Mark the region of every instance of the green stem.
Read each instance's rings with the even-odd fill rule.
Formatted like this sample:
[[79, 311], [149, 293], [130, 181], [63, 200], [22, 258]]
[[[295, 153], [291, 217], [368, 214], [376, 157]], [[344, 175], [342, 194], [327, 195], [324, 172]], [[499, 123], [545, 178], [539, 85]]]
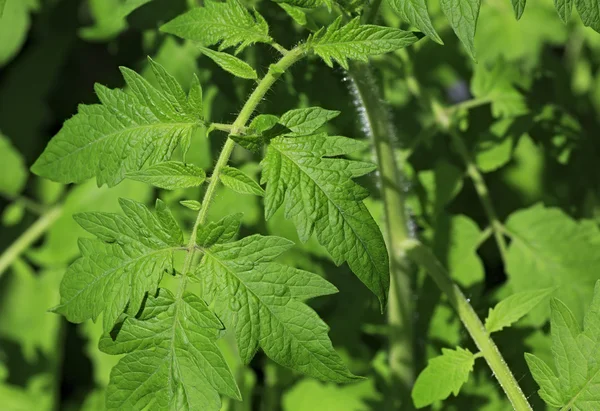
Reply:
[[[232, 139], [228, 138], [219, 156], [203, 199], [202, 204], [193, 227], [187, 247], [188, 252], [185, 259], [178, 291], [178, 299], [182, 297], [186, 287], [187, 276], [192, 268], [194, 258], [197, 247], [196, 238], [199, 227], [206, 222], [210, 206], [215, 196], [219, 181], [221, 172], [228, 162], [236, 143]], [[279, 61], [271, 66], [268, 71], [251, 94], [229, 130], [229, 135], [239, 134], [244, 128], [246, 124], [267, 92], [282, 74], [305, 55], [305, 47], [300, 45], [286, 53]]]
[[466, 171], [473, 183], [488, 219], [503, 262], [505, 265], [507, 260], [507, 244], [503, 234], [503, 225], [498, 217], [489, 192], [488, 188], [482, 175], [472, 159], [468, 149], [463, 140], [455, 130], [448, 129], [454, 144], [458, 152], [466, 166]]
[[409, 257], [417, 264], [425, 269], [448, 298], [451, 304], [458, 314], [460, 319], [466, 328], [500, 384], [507, 396], [516, 411], [531, 411], [532, 409], [520, 387], [493, 340], [489, 336], [483, 324], [462, 292], [453, 282], [448, 273], [428, 247], [415, 240], [406, 240], [403, 245]]
[[[414, 362], [412, 312], [412, 282], [411, 271], [401, 244], [410, 237], [406, 212], [402, 195], [402, 181], [400, 171], [397, 166], [392, 138], [396, 135], [388, 114], [388, 110], [379, 94], [378, 87], [368, 64], [360, 63], [352, 63], [349, 72], [353, 81], [356, 103], [363, 113], [363, 119], [368, 133], [374, 144], [379, 171], [380, 188], [385, 209], [387, 238], [390, 257], [390, 292], [387, 309], [389, 332], [389, 364], [394, 384], [392, 391], [390, 409], [406, 409], [412, 405], [405, 402], [415, 377]], [[398, 390], [401, 386], [406, 390]]]
[[0, 278], [13, 261], [17, 258], [48, 230], [61, 215], [63, 210], [61, 206], [56, 206], [44, 214], [15, 241], [0, 256]]

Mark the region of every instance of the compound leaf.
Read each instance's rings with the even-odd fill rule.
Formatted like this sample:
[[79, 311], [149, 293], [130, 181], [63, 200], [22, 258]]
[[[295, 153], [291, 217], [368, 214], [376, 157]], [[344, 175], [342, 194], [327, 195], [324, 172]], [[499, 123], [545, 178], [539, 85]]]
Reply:
[[475, 59], [475, 52], [474, 39], [481, 2], [481, 0], [441, 0], [441, 7], [449, 22], [454, 31], [465, 47], [470, 56]]
[[370, 56], [383, 54], [403, 48], [415, 43], [418, 39], [413, 33], [394, 28], [372, 25], [361, 25], [358, 17], [343, 26], [341, 16], [329, 26], [320, 30], [308, 39], [307, 46], [325, 61], [328, 66], [333, 67], [333, 61], [337, 61], [343, 68], [348, 69], [348, 59], [367, 62]]
[[234, 329], [241, 358], [246, 364], [250, 361], [259, 347], [274, 361], [312, 377], [328, 381], [343, 382], [355, 381], [357, 377], [350, 373], [334, 349], [327, 335], [328, 327], [315, 312], [299, 300], [333, 293], [338, 290], [318, 275], [272, 262], [276, 258], [294, 244], [285, 238], [254, 235], [232, 243], [216, 244], [204, 250], [204, 255], [198, 267], [197, 276], [203, 280], [204, 299], [211, 303], [215, 311], [228, 328]]
[[272, 40], [268, 32], [268, 25], [262, 16], [255, 11], [253, 16], [238, 0], [229, 0], [223, 3], [207, 0], [204, 7], [195, 8], [162, 26], [161, 30], [185, 39], [198, 42], [204, 46], [210, 46], [220, 43], [219, 49], [221, 50], [238, 45], [236, 53], [248, 46], [257, 42], [270, 43]]
[[413, 402], [417, 408], [421, 408], [440, 400], [446, 399], [451, 394], [458, 395], [463, 384], [467, 382], [470, 373], [473, 369], [475, 357], [469, 350], [459, 347], [455, 350], [447, 349], [442, 349], [442, 355], [429, 360], [427, 367], [421, 372], [416, 381], [412, 391]]
[[104, 336], [100, 342], [100, 349], [110, 354], [126, 354], [112, 370], [106, 398], [107, 410], [140, 409], [162, 409], [211, 410], [218, 411], [221, 406], [220, 393], [239, 400], [241, 396], [232, 373], [215, 343], [222, 328], [222, 324], [201, 299], [187, 292], [178, 300], [169, 290], [159, 289], [157, 294], [148, 298], [143, 311], [138, 318], [126, 318], [114, 340], [109, 336]]
[[351, 269], [378, 298], [383, 306], [386, 301], [389, 285], [389, 272], [387, 251], [379, 228], [362, 201], [369, 194], [351, 179], [373, 171], [373, 164], [328, 157], [344, 155], [364, 147], [364, 143], [344, 137], [315, 134], [317, 135], [277, 137], [270, 141], [263, 163], [262, 182], [267, 184], [265, 200], [265, 215], [268, 220], [281, 205], [285, 203], [285, 216], [295, 223], [301, 241], [306, 242], [314, 231], [318, 240], [330, 253], [335, 263], [339, 265], [347, 261]]
[[430, 18], [425, 0], [389, 0], [389, 3], [393, 9], [398, 13], [401, 19], [416, 27], [436, 42], [443, 45], [443, 42], [434, 28]]
[[264, 196], [264, 191], [256, 181], [240, 170], [235, 168], [226, 166], [221, 171], [219, 177], [222, 183], [227, 187], [240, 194], [252, 194], [260, 196]]
[[96, 105], [80, 105], [78, 114], [67, 121], [32, 167], [32, 171], [39, 175], [61, 183], [78, 183], [95, 176], [99, 186], [106, 184], [113, 186], [122, 181], [128, 173], [140, 170], [144, 164], [151, 165], [168, 160], [179, 143], [184, 139], [188, 139], [195, 127], [201, 124], [200, 115], [186, 98], [181, 86], [157, 63], [151, 62], [160, 87], [158, 90], [141, 76], [133, 71], [126, 68], [120, 69], [128, 86], [127, 92], [112, 90], [100, 85], [96, 85], [96, 92], [102, 104]]
[[485, 324], [488, 333], [499, 331], [517, 321], [529, 312], [554, 290], [553, 288], [539, 290], [519, 292], [508, 297], [497, 304], [494, 308], [490, 309]]
[[225, 52], [215, 51], [205, 47], [200, 47], [201, 52], [226, 71], [240, 78], [256, 80], [258, 76], [256, 72], [249, 64], [238, 58]]
[[534, 378], [540, 387], [539, 393], [541, 398], [551, 406], [567, 410], [593, 411], [600, 408], [600, 282], [597, 281], [591, 305], [584, 319], [584, 327], [582, 331], [571, 310], [558, 299], [551, 300], [551, 320], [552, 352], [554, 359], [554, 368], [548, 366], [545, 362], [533, 355], [526, 354], [526, 360]]
[[87, 231], [98, 239], [80, 239], [79, 246], [82, 256], [69, 267], [62, 281], [60, 289], [61, 299], [59, 305], [52, 310], [64, 315], [70, 322], [80, 323], [90, 318], [94, 320], [104, 312], [103, 322], [105, 331], [110, 331], [118, 318], [127, 308], [128, 312], [135, 314], [140, 308], [146, 293], [155, 293], [164, 272], [173, 272], [173, 251], [181, 246], [182, 233], [165, 212], [164, 206], [160, 206], [159, 218], [144, 205], [133, 200], [121, 199], [120, 203], [125, 215], [97, 212], [87, 212], [73, 215], [77, 222]]
[[200, 168], [191, 164], [187, 164], [176, 161], [170, 161], [152, 165], [139, 171], [127, 174], [128, 178], [150, 184], [160, 188], [171, 190], [193, 187], [202, 185], [206, 178], [205, 172]]

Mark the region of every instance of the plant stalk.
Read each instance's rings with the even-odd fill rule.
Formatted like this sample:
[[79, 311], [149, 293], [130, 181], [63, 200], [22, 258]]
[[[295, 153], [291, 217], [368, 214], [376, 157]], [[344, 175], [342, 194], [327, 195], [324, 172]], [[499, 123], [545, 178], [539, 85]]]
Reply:
[[62, 206], [57, 206], [52, 208], [44, 214], [15, 241], [0, 255], [0, 278], [13, 262], [17, 258], [47, 231], [56, 221], [62, 214], [63, 210]]
[[[194, 257], [197, 247], [196, 238], [199, 227], [206, 222], [210, 206], [215, 196], [222, 170], [227, 164], [235, 146], [235, 142], [228, 137], [215, 166], [206, 191], [189, 239], [187, 247], [188, 252], [185, 259], [178, 291], [178, 299], [182, 297], [185, 290], [188, 274], [192, 268]], [[268, 71], [251, 94], [232, 125], [229, 132], [229, 136], [237, 134], [242, 131], [259, 104], [269, 90], [281, 75], [284, 72], [305, 55], [305, 47], [300, 45], [285, 54], [279, 61], [271, 66]]]
[[532, 409], [520, 387], [493, 340], [489, 336], [482, 322], [458, 286], [454, 284], [448, 273], [429, 248], [417, 241], [410, 239], [404, 242], [403, 247], [410, 258], [417, 264], [426, 270], [447, 297], [478, 348], [488, 364], [507, 396], [513, 407], [517, 411], [531, 411]]
[[353, 84], [353, 92], [358, 110], [362, 115], [364, 126], [369, 138], [373, 140], [379, 171], [379, 182], [385, 210], [387, 241], [390, 257], [390, 291], [387, 309], [389, 332], [389, 364], [393, 382], [390, 409], [410, 409], [413, 405], [407, 399], [415, 379], [414, 360], [414, 340], [412, 319], [413, 315], [412, 296], [412, 279], [410, 267], [401, 244], [410, 237], [405, 207], [402, 197], [402, 182], [395, 156], [393, 140], [395, 132], [386, 107], [379, 94], [379, 90], [369, 65], [362, 63], [351, 63], [349, 71]]

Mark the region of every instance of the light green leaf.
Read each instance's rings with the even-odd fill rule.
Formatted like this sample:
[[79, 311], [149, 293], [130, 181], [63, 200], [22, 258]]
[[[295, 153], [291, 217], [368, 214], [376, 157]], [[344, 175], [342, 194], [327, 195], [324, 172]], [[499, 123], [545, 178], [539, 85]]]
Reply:
[[474, 39], [481, 2], [481, 0], [441, 0], [440, 4], [444, 13], [449, 21], [452, 28], [465, 47], [470, 56], [475, 60], [475, 53]]
[[277, 3], [295, 22], [301, 26], [306, 26], [308, 22], [306, 14], [301, 8], [284, 3]]
[[10, 204], [6, 207], [2, 213], [2, 225], [7, 226], [13, 226], [19, 224], [22, 220], [25, 214], [25, 208], [23, 204], [19, 202], [15, 202]]
[[381, 393], [376, 389], [374, 378], [368, 380], [349, 385], [341, 386], [330, 383], [323, 383], [309, 379], [302, 379], [284, 394], [283, 399], [283, 411], [368, 411], [373, 409], [372, 404], [383, 399]]
[[307, 47], [323, 59], [328, 66], [333, 67], [333, 61], [337, 61], [343, 68], [348, 69], [348, 59], [366, 62], [370, 56], [383, 54], [403, 48], [415, 43], [418, 39], [413, 33], [393, 28], [373, 25], [361, 25], [359, 17], [354, 19], [342, 27], [342, 18], [341, 16], [329, 26], [320, 30], [309, 38], [307, 42]]
[[223, 168], [219, 177], [222, 183], [227, 187], [241, 194], [252, 194], [260, 196], [264, 196], [264, 191], [260, 185], [248, 175], [236, 168], [226, 166]]
[[199, 46], [202, 53], [208, 57], [226, 71], [240, 78], [256, 80], [258, 76], [255, 70], [248, 64], [242, 60], [225, 52], [215, 51], [205, 47]]
[[573, 3], [573, 0], [554, 0], [554, 3], [559, 16], [563, 22], [567, 23], [571, 16]]
[[11, 141], [0, 133], [0, 194], [12, 197], [21, 193], [27, 181], [28, 174], [24, 159], [17, 149], [11, 144]]
[[267, 183], [265, 202], [265, 215], [268, 220], [285, 202], [285, 217], [294, 221], [301, 241], [306, 243], [314, 231], [318, 240], [328, 251], [337, 265], [347, 261], [351, 269], [360, 279], [379, 299], [383, 308], [386, 302], [389, 285], [389, 271], [387, 251], [379, 228], [362, 201], [368, 194], [366, 190], [351, 180], [374, 170], [373, 164], [330, 157], [347, 154], [364, 147], [364, 143], [343, 137], [319, 134], [299, 137], [278, 137], [270, 141], [263, 163], [262, 183]]
[[506, 118], [496, 122], [486, 131], [481, 133], [476, 144], [474, 156], [475, 161], [479, 170], [485, 173], [494, 171], [506, 165], [511, 160], [515, 143], [524, 134], [524, 130], [513, 129], [517, 122], [512, 118]]
[[131, 200], [121, 199], [120, 203], [125, 215], [94, 212], [76, 214], [74, 218], [87, 231], [96, 236], [98, 240], [80, 239], [79, 245], [82, 256], [69, 267], [61, 284], [61, 303], [53, 310], [64, 315], [69, 321], [79, 323], [91, 318], [95, 320], [100, 314], [104, 314], [103, 322], [105, 331], [110, 331], [118, 318], [127, 308], [128, 312], [135, 314], [140, 308], [146, 293], [154, 294], [164, 273], [173, 271], [173, 252], [181, 246], [181, 231], [166, 223], [164, 218], [159, 218], [142, 204]]
[[238, 0], [229, 0], [222, 2], [207, 0], [204, 7], [193, 9], [162, 26], [161, 30], [188, 40], [199, 42], [204, 46], [210, 46], [220, 43], [219, 50], [238, 45], [236, 53], [248, 46], [258, 42], [270, 43], [272, 40], [268, 33], [268, 25], [262, 16], [255, 11], [253, 16]]
[[128, 86], [128, 93], [118, 90], [112, 90], [100, 85], [95, 88], [102, 105], [80, 105], [78, 114], [66, 122], [61, 130], [50, 142], [40, 157], [32, 167], [33, 173], [62, 183], [81, 182], [96, 175], [98, 186], [105, 184], [113, 186], [122, 181], [128, 173], [140, 170], [145, 164], [151, 165], [168, 160], [181, 140], [187, 138], [197, 126], [201, 124], [200, 115], [183, 97], [183, 91], [174, 78], [161, 69], [157, 63], [152, 63], [161, 89], [156, 89], [137, 73], [126, 68], [120, 69]]
[[389, 3], [394, 11], [398, 13], [401, 19], [416, 27], [433, 40], [439, 44], [443, 44], [443, 42], [434, 28], [430, 18], [425, 0], [389, 0]]
[[550, 367], [534, 355], [526, 354], [526, 359], [533, 376], [540, 387], [539, 393], [541, 398], [549, 405], [566, 410], [594, 411], [600, 408], [600, 281], [596, 283], [591, 305], [585, 316], [583, 332], [570, 309], [558, 299], [553, 299], [550, 304], [551, 314], [552, 354], [554, 358], [554, 368]]
[[172, 190], [193, 187], [202, 185], [206, 178], [204, 170], [191, 164], [187, 164], [175, 161], [169, 161], [155, 164], [141, 170], [127, 174], [127, 178], [147, 183], [163, 189]]
[[107, 410], [142, 409], [181, 409], [203, 411], [219, 411], [221, 406], [220, 394], [240, 400], [241, 396], [232, 374], [216, 344], [222, 324], [201, 299], [187, 292], [179, 299], [165, 289], [159, 289], [155, 297], [149, 297], [139, 318], [127, 318], [113, 340], [109, 335], [100, 340], [100, 349], [111, 354], [126, 354], [112, 370], [110, 383], [107, 390], [106, 404]]
[[[600, 3], [596, 0], [574, 0], [575, 5], [582, 21], [585, 26], [590, 27], [596, 31], [600, 33]], [[565, 8], [567, 7], [565, 4]]]
[[474, 96], [480, 99], [486, 99], [490, 101], [492, 105], [492, 114], [496, 117], [514, 117], [528, 113], [527, 105], [524, 97], [516, 87], [522, 79], [522, 75], [517, 67], [503, 61], [499, 61], [490, 68], [485, 67], [485, 65], [478, 65], [475, 69], [475, 73], [471, 81], [471, 88]]
[[333, 110], [327, 110], [320, 107], [312, 107], [308, 108], [290, 110], [282, 115], [278, 122], [297, 134], [309, 134], [315, 132], [322, 126], [334, 118], [339, 116], [340, 112]]
[[0, 44], [0, 67], [10, 61], [19, 51], [25, 42], [30, 25], [30, 18], [29, 14], [31, 6], [29, 1], [23, 0], [4, 0], [0, 8]]
[[319, 379], [338, 382], [349, 382], [357, 379], [346, 367], [334, 349], [327, 335], [328, 327], [313, 310], [299, 300], [333, 293], [338, 290], [318, 275], [271, 262], [294, 244], [280, 237], [266, 237], [254, 235], [232, 243], [218, 244], [206, 249], [196, 275], [203, 280], [204, 297], [211, 305], [227, 327], [235, 330], [240, 356], [245, 363], [249, 362], [260, 346], [268, 357], [282, 365]]
[[201, 209], [202, 205], [199, 201], [193, 200], [183, 200], [179, 202], [181, 203], [180, 204], [194, 211], [198, 211]]
[[138, 8], [148, 3], [153, 0], [89, 0], [89, 6], [90, 12], [95, 21], [95, 26], [85, 27], [80, 30], [81, 37], [88, 40], [107, 40], [115, 37], [127, 27], [126, 17]]
[[307, 9], [317, 8], [326, 5], [326, 2], [323, 0], [273, 0], [277, 3], [280, 3], [280, 5], [288, 5], [303, 8], [309, 8]]
[[515, 12], [515, 16], [518, 21], [521, 17], [524, 11], [526, 4], [526, 0], [511, 0], [512, 2], [513, 8]]
[[235, 214], [229, 215], [216, 222], [210, 222], [204, 225], [200, 226], [197, 232], [197, 237], [196, 242], [198, 246], [206, 248], [216, 244], [230, 242], [235, 236], [239, 230], [243, 214], [241, 213], [237, 213]]
[[512, 295], [498, 303], [494, 308], [490, 309], [485, 324], [488, 333], [499, 331], [517, 321], [528, 313], [550, 294], [554, 291], [553, 287], [539, 290], [519, 292]]
[[455, 350], [447, 349], [442, 349], [442, 355], [428, 361], [428, 365], [419, 375], [414, 385], [412, 392], [413, 402], [417, 408], [422, 408], [437, 401], [446, 399], [451, 394], [458, 395], [463, 384], [467, 381], [472, 370], [475, 361], [475, 357], [469, 350], [459, 347]]
[[[575, 313], [577, 318], [583, 318], [585, 300], [591, 296], [591, 290], [600, 273], [600, 231], [596, 225], [590, 221], [577, 222], [557, 208], [546, 208], [540, 204], [513, 213], [505, 224], [512, 240], [507, 253], [506, 268], [512, 290], [529, 291], [547, 287], [556, 287], [555, 296], [568, 304]], [[548, 316], [545, 310], [535, 309], [530, 315], [535, 322], [542, 323]]]

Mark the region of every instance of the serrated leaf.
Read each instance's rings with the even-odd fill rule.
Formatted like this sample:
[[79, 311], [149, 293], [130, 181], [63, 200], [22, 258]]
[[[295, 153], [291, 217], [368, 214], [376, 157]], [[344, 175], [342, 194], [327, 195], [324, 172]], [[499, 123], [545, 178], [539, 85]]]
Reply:
[[232, 243], [214, 245], [206, 250], [196, 273], [203, 282], [204, 298], [211, 303], [215, 311], [228, 327], [234, 329], [241, 358], [247, 364], [260, 347], [275, 362], [318, 379], [339, 382], [355, 381], [357, 377], [350, 373], [334, 349], [327, 335], [328, 327], [313, 310], [299, 300], [333, 293], [338, 290], [318, 275], [271, 262], [294, 244], [280, 237], [266, 237], [254, 235]]
[[160, 289], [157, 295], [149, 297], [139, 318], [127, 318], [113, 340], [109, 335], [100, 340], [100, 349], [111, 354], [126, 354], [112, 370], [110, 383], [107, 389], [106, 405], [108, 410], [141, 409], [180, 409], [204, 411], [218, 411], [221, 406], [220, 393], [239, 400], [241, 396], [232, 374], [216, 343], [222, 324], [201, 299], [190, 293], [185, 293], [180, 300], [164, 289]]
[[447, 349], [442, 349], [442, 355], [429, 360], [428, 365], [420, 374], [417, 379], [412, 390], [412, 397], [414, 404], [417, 408], [422, 408], [437, 401], [446, 399], [451, 394], [458, 395], [463, 384], [467, 381], [472, 370], [475, 361], [475, 357], [469, 350], [459, 347], [455, 350]]
[[192, 164], [188, 164], [176, 161], [171, 161], [154, 164], [137, 172], [127, 173], [127, 178], [147, 183], [162, 189], [173, 190], [199, 186], [202, 185], [206, 178], [204, 170]]
[[183, 200], [179, 203], [185, 207], [194, 211], [198, 211], [201, 209], [202, 205], [199, 201], [193, 200]]
[[0, 194], [1, 194], [11, 197], [16, 196], [21, 193], [26, 183], [28, 175], [24, 159], [20, 152], [12, 145], [10, 140], [0, 133]]
[[573, 3], [573, 0], [554, 0], [554, 4], [559, 16], [564, 23], [567, 23], [571, 16]]
[[533, 376], [540, 387], [539, 393], [542, 399], [551, 406], [567, 410], [592, 411], [597, 410], [600, 406], [600, 282], [597, 281], [591, 305], [585, 316], [583, 331], [571, 310], [558, 299], [551, 299], [551, 321], [552, 353], [554, 360], [553, 369], [534, 355], [526, 354], [526, 359]]
[[584, 25], [593, 29], [598, 32], [600, 32], [600, 4], [595, 0], [574, 0], [574, 2], [580, 17]]
[[165, 219], [156, 217], [144, 204], [121, 198], [120, 203], [125, 215], [109, 213], [91, 212], [77, 214], [73, 217], [87, 231], [98, 239], [80, 239], [79, 245], [82, 256], [68, 268], [60, 287], [61, 301], [54, 311], [64, 315], [69, 321], [79, 323], [89, 319], [95, 320], [100, 314], [104, 314], [103, 322], [105, 331], [110, 331], [118, 318], [127, 309], [131, 313], [135, 313], [139, 310], [146, 293], [155, 293], [164, 272], [173, 271], [173, 251], [181, 246], [181, 230], [170, 224], [165, 224]]
[[278, 122], [297, 134], [309, 134], [314, 132], [331, 120], [339, 116], [340, 112], [335, 110], [327, 110], [320, 107], [311, 107], [307, 108], [290, 110], [282, 115]]
[[405, 21], [416, 27], [433, 40], [439, 44], [443, 44], [443, 42], [436, 31], [431, 21], [425, 0], [389, 0], [389, 3], [394, 11], [399, 14], [400, 18]]
[[359, 17], [354, 19], [342, 27], [342, 18], [341, 16], [329, 26], [320, 30], [308, 39], [307, 46], [323, 59], [328, 66], [332, 67], [335, 60], [344, 68], [348, 70], [348, 60], [356, 60], [366, 62], [370, 56], [383, 54], [403, 48], [415, 43], [418, 39], [413, 33], [393, 28], [373, 25], [361, 25]]
[[307, 9], [317, 8], [326, 5], [325, 0], [273, 0], [277, 3], [279, 3], [282, 5], [288, 5], [303, 8], [309, 8]]
[[264, 191], [260, 185], [248, 175], [236, 168], [224, 166], [219, 177], [221, 182], [227, 187], [240, 194], [252, 194], [260, 196], [264, 196]]
[[308, 22], [306, 14], [302, 9], [292, 5], [284, 3], [277, 3], [295, 22], [301, 26], [307, 26]]
[[246, 79], [256, 80], [258, 76], [255, 70], [248, 64], [242, 60], [225, 52], [214, 51], [208, 48], [199, 46], [202, 53], [209, 58], [226, 71], [238, 77]]
[[224, 3], [207, 0], [204, 7], [193, 9], [162, 26], [161, 30], [188, 40], [199, 42], [204, 46], [210, 46], [220, 43], [219, 50], [237, 46], [237, 52], [250, 45], [258, 42], [267, 43], [273, 41], [268, 33], [268, 25], [262, 16], [255, 11], [253, 16], [238, 0], [228, 0]]
[[481, 2], [481, 0], [441, 0], [440, 3], [442, 9], [454, 31], [465, 47], [470, 56], [475, 60], [476, 56], [474, 40]]
[[[516, 290], [523, 291], [537, 290], [546, 287], [557, 287], [554, 295], [569, 305], [579, 319], [583, 317], [585, 299], [591, 297], [591, 290], [600, 273], [600, 255], [598, 251], [600, 244], [600, 231], [595, 223], [588, 221], [577, 222], [557, 208], [547, 208], [540, 204], [514, 213], [506, 221], [506, 228], [512, 240], [507, 253], [506, 269], [511, 287]], [[539, 323], [547, 318], [546, 311], [536, 309], [530, 315], [533, 320]]]
[[521, 17], [524, 11], [526, 4], [526, 0], [510, 0], [512, 1], [512, 5], [514, 10], [516, 19], [519, 20]]
[[494, 308], [490, 309], [485, 324], [488, 333], [499, 331], [517, 321], [531, 311], [535, 307], [545, 298], [554, 291], [553, 287], [539, 290], [519, 292], [512, 295], [498, 303]]
[[233, 239], [239, 230], [243, 214], [241, 213], [236, 213], [222, 218], [222, 219], [216, 222], [210, 222], [204, 225], [200, 226], [197, 232], [197, 237], [196, 242], [198, 246], [206, 248], [216, 244], [229, 242]]
[[278, 137], [270, 141], [263, 163], [262, 183], [267, 183], [265, 202], [265, 215], [268, 220], [285, 202], [285, 217], [294, 221], [301, 242], [307, 242], [314, 231], [318, 240], [328, 251], [337, 265], [347, 261], [351, 269], [359, 278], [379, 299], [383, 308], [386, 302], [389, 285], [389, 271], [387, 251], [379, 228], [362, 201], [368, 195], [367, 191], [353, 182], [352, 178], [366, 174], [374, 169], [372, 164], [331, 157], [347, 154], [364, 147], [364, 143], [343, 137], [318, 134], [298, 137]]
[[140, 170], [145, 165], [151, 165], [168, 160], [175, 149], [182, 139], [189, 138], [190, 133], [200, 124], [200, 114], [193, 109], [186, 100], [182, 100], [183, 91], [174, 78], [161, 69], [157, 63], [152, 63], [161, 89], [156, 89], [141, 76], [133, 71], [126, 68], [120, 69], [128, 86], [127, 92], [112, 90], [100, 85], [96, 85], [96, 92], [102, 104], [96, 105], [80, 105], [78, 114], [66, 121], [63, 127], [47, 146], [45, 150], [32, 167], [33, 172], [43, 177], [63, 183], [81, 182], [95, 176], [99, 186], [106, 184], [113, 186], [122, 181], [128, 173]]

